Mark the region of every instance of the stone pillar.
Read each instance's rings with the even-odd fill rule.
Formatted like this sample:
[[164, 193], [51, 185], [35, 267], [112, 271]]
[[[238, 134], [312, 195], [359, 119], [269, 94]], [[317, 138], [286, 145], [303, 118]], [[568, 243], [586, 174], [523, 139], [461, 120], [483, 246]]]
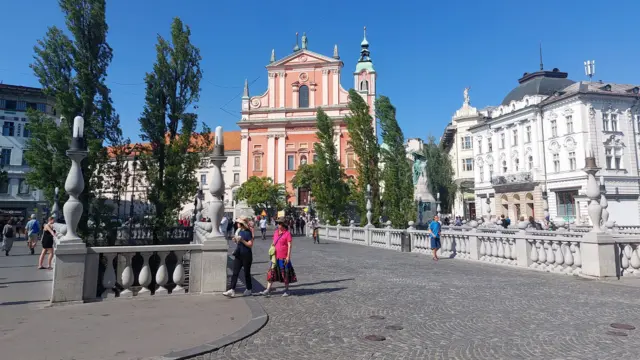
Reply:
[[[64, 204], [63, 209], [66, 225], [66, 235], [59, 240], [55, 249], [55, 261], [51, 301], [51, 303], [77, 301], [82, 301], [85, 281], [85, 264], [87, 252], [86, 245], [77, 233], [77, 227], [83, 213], [83, 206], [79, 199], [84, 189], [84, 180], [81, 165], [82, 161], [88, 154], [83, 136], [84, 122], [82, 117], [78, 116], [74, 119], [73, 130], [73, 135], [70, 148], [67, 153], [72, 162], [71, 168], [65, 182], [65, 189], [69, 196], [69, 200]], [[97, 281], [97, 275], [93, 282]]]
[[275, 85], [275, 81], [276, 73], [270, 73], [268, 74], [269, 78], [268, 82], [269, 92], [269, 108], [275, 108], [275, 98], [276, 94]]
[[267, 137], [267, 176], [275, 180], [275, 166], [276, 162], [275, 149], [275, 135], [270, 133]]
[[515, 241], [515, 248], [517, 260], [517, 265], [521, 267], [528, 267], [532, 262], [530, 257], [532, 246], [527, 240], [526, 231], [527, 226], [527, 222], [521, 222], [518, 224], [519, 230], [519, 234]]
[[322, 105], [328, 105], [329, 103], [329, 91], [328, 78], [329, 70], [324, 69], [326, 70], [322, 70]]
[[279, 106], [280, 108], [284, 108], [286, 104], [285, 103], [285, 77], [286, 75], [284, 71], [282, 71], [278, 73], [279, 81]]
[[242, 132], [241, 137], [241, 158], [240, 181], [241, 183], [245, 182], [248, 178], [248, 172], [250, 164], [249, 159], [251, 158], [251, 154], [249, 152], [249, 135]]
[[338, 69], [334, 69], [336, 70], [332, 70], [333, 74], [332, 85], [332, 99], [333, 97], [332, 105], [338, 105], [339, 101], [339, 94], [340, 74], [340, 70]]
[[274, 183], [283, 184], [285, 183], [286, 149], [286, 133], [281, 134], [277, 135], [278, 144], [277, 145], [277, 154], [275, 155], [277, 159], [278, 169], [277, 177], [273, 179]]
[[616, 251], [616, 242], [612, 235], [608, 233], [602, 233], [590, 232], [585, 234], [581, 240], [580, 246], [580, 250], [582, 258], [582, 274], [587, 276], [600, 277], [611, 277], [618, 276], [619, 271], [619, 266], [617, 262]]

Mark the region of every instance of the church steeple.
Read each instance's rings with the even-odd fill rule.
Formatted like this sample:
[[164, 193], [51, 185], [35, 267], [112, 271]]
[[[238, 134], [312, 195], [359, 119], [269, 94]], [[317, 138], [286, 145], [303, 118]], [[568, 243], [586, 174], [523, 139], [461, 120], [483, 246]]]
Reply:
[[241, 100], [242, 104], [242, 111], [246, 111], [250, 110], [250, 106], [249, 87], [248, 81], [246, 78], [245, 81], [242, 98]]
[[275, 62], [275, 49], [272, 49], [270, 60], [270, 64], [271, 63]]
[[333, 58], [339, 60], [340, 58], [338, 51], [338, 45], [336, 44], [334, 45]]
[[361, 52], [360, 50], [361, 55], [359, 61], [360, 62], [371, 62], [370, 56], [369, 45], [368, 41], [366, 37], [366, 25], [364, 28], [364, 35], [363, 39], [361, 43]]

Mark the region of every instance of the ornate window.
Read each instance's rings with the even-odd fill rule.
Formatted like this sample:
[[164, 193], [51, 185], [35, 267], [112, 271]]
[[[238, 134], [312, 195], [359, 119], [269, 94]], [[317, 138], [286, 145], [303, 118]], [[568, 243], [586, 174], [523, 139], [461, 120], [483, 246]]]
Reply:
[[608, 169], [612, 169], [613, 155], [613, 149], [611, 148], [607, 148], [605, 149], [606, 167]]
[[567, 133], [569, 134], [574, 132], [572, 116], [571, 115], [567, 115], [569, 116], [566, 116], [566, 121]]
[[360, 91], [367, 91], [369, 90], [368, 81], [366, 80], [362, 80], [360, 83]]
[[307, 156], [305, 155], [301, 155], [300, 158], [300, 165], [306, 165], [308, 161], [307, 160]]
[[614, 113], [610, 114], [611, 126], [611, 131], [618, 131], [618, 118], [617, 114], [612, 114]]
[[603, 131], [609, 131], [609, 114], [607, 113], [603, 113], [602, 115], [603, 127]]
[[471, 136], [465, 136], [461, 138], [462, 144], [462, 149], [471, 149], [472, 147], [472, 145]]
[[517, 172], [519, 171], [519, 158], [515, 158], [514, 161], [514, 171]]
[[528, 169], [530, 172], [533, 168], [533, 156], [531, 155], [529, 155], [527, 161], [528, 159]]
[[503, 174], [507, 173], [508, 168], [507, 166], [507, 162], [508, 161], [504, 160], [502, 162], [502, 170]]
[[576, 157], [575, 152], [569, 152], [569, 158], [570, 170], [576, 170], [577, 165], [576, 162]]
[[553, 137], [557, 137], [557, 121], [555, 120], [551, 120], [551, 136]]
[[239, 183], [240, 175], [239, 173], [234, 173], [233, 182], [234, 184], [238, 184]]
[[463, 170], [466, 171], [472, 171], [473, 169], [473, 159], [469, 158], [468, 159], [464, 159], [462, 160], [463, 164]]
[[512, 133], [513, 135], [513, 141], [512, 146], [517, 146], [518, 144], [518, 130], [516, 129], [514, 129]]
[[352, 169], [355, 168], [355, 157], [354, 153], [347, 153], [346, 156], [346, 166], [348, 169]]
[[255, 154], [254, 157], [253, 166], [253, 170], [256, 171], [262, 171], [262, 154]]
[[560, 217], [574, 217], [576, 213], [575, 204], [575, 198], [578, 194], [577, 189], [572, 191], [556, 192], [556, 198], [558, 213], [557, 215]]
[[492, 144], [492, 140], [489, 136], [489, 138], [487, 138], [488, 151], [491, 152], [493, 151]]
[[478, 139], [478, 153], [482, 153], [482, 139]]
[[531, 126], [527, 126], [526, 129], [526, 135], [525, 140], [526, 138], [526, 143], [530, 143], [532, 140]]
[[560, 165], [559, 154], [555, 153], [554, 155], [553, 153], [553, 159], [554, 171], [556, 172], [560, 172]]
[[303, 85], [299, 87], [299, 108], [308, 108], [309, 106], [309, 88], [305, 85]]
[[21, 179], [19, 185], [19, 194], [28, 194], [30, 191], [30, 187], [26, 180], [27, 179]]
[[235, 157], [234, 160], [234, 166], [240, 166], [240, 157]]
[[489, 178], [491, 179], [493, 176], [494, 171], [493, 166], [493, 164], [489, 164], [488, 167], [489, 165]]
[[506, 134], [502, 133], [500, 135], [500, 149], [504, 149], [505, 147], [505, 135]]
[[295, 155], [287, 155], [287, 170], [295, 170]]
[[484, 182], [484, 168], [483, 166], [479, 166], [479, 178], [480, 182]]
[[206, 185], [207, 183], [207, 175], [205, 174], [201, 174], [200, 177], [200, 182], [202, 185]]

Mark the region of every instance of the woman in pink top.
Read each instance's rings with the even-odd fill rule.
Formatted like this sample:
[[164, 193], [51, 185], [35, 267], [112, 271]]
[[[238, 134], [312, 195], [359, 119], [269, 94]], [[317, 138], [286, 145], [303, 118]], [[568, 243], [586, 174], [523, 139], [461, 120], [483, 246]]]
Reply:
[[292, 239], [290, 232], [289, 232], [284, 218], [280, 218], [276, 221], [277, 225], [277, 229], [274, 234], [273, 240], [273, 244], [275, 248], [275, 262], [272, 261], [271, 266], [267, 274], [267, 278], [268, 284], [266, 289], [260, 294], [265, 295], [269, 295], [272, 290], [272, 285], [275, 281], [284, 283], [285, 290], [282, 296], [284, 297], [289, 296], [289, 284], [298, 281], [290, 259], [291, 255]]

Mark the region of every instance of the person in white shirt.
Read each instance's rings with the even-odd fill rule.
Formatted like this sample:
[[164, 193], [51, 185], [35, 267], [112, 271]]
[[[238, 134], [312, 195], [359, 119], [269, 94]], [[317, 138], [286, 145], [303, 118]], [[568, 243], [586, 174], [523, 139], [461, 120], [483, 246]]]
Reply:
[[265, 218], [264, 216], [260, 219], [259, 224], [261, 231], [262, 236], [262, 240], [266, 240], [267, 221], [266, 216]]
[[219, 226], [219, 230], [221, 234], [227, 234], [228, 221], [229, 221], [227, 217], [225, 217], [227, 216], [223, 217]]

